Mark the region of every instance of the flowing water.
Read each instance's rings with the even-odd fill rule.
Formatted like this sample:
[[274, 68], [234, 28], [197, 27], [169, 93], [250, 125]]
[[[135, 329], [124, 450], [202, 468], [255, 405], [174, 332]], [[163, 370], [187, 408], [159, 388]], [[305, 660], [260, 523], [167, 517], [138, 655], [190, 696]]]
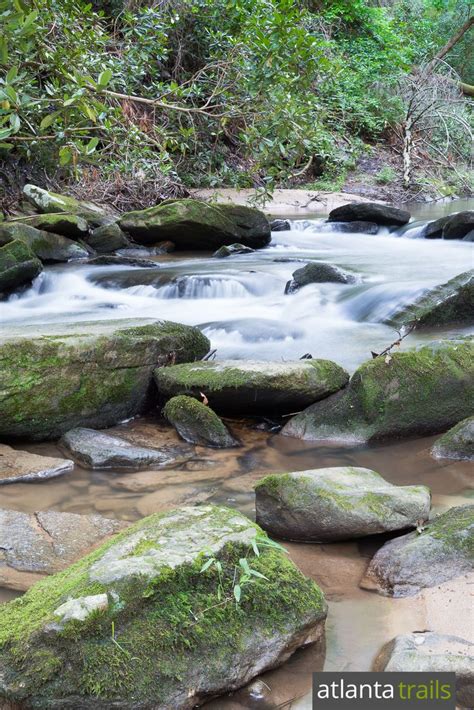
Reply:
[[[0, 317], [5, 329], [12, 332], [27, 325], [42, 333], [65, 322], [151, 317], [198, 325], [210, 339], [218, 358], [295, 359], [306, 353], [335, 360], [351, 369], [393, 341], [397, 333], [381, 322], [413, 296], [474, 266], [473, 244], [419, 239], [423, 221], [473, 206], [463, 203], [423, 207], [408, 228], [376, 235], [342, 234], [330, 230], [321, 216], [292, 222], [290, 231], [274, 233], [270, 247], [252, 254], [219, 259], [197, 254], [179, 254], [156, 257], [156, 269], [70, 264], [47, 268], [24, 293], [0, 304]], [[263, 430], [258, 422], [236, 420], [228, 422], [244, 442], [241, 449], [219, 451], [195, 447], [192, 458], [174, 470], [132, 472], [89, 472], [79, 467], [61, 477], [39, 483], [4, 485], [0, 490], [0, 506], [30, 512], [45, 509], [82, 513], [96, 512], [128, 521], [181, 504], [209, 501], [236, 507], [252, 517], [254, 513], [253, 483], [266, 473], [339, 465], [361, 465], [379, 471], [387, 480], [400, 485], [417, 483], [431, 486], [435, 511], [470, 500], [473, 471], [466, 462], [438, 462], [428, 452], [435, 437], [414, 439], [375, 447], [338, 448], [294, 440]], [[228, 710], [287, 707], [310, 710], [311, 673], [315, 670], [369, 670], [380, 647], [395, 635], [427, 627], [427, 608], [437, 600], [393, 600], [359, 589], [358, 583], [379, 540], [326, 545], [286, 545], [293, 560], [322, 586], [330, 605], [325, 645], [302, 650], [281, 668], [266, 674], [257, 682], [230, 697], [212, 701], [208, 708]], [[355, 285], [327, 284], [309, 285], [294, 295], [284, 295], [284, 288], [293, 271], [309, 261], [329, 261], [357, 275]], [[179, 442], [174, 433], [154, 413], [114, 428], [130, 441], [153, 446]], [[446, 610], [430, 628], [445, 632], [452, 631], [449, 605], [459, 602], [454, 586], [443, 599]], [[442, 336], [451, 336], [467, 329], [454, 328], [407, 336], [403, 346]], [[54, 443], [14, 445], [21, 449], [63, 457]], [[0, 602], [12, 598], [16, 593], [0, 589]]]

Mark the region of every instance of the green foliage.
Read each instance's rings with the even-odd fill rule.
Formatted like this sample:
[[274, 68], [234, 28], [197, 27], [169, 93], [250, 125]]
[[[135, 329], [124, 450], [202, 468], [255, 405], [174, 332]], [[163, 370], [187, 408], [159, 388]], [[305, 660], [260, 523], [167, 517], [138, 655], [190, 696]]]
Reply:
[[383, 166], [378, 173], [375, 178], [375, 179], [378, 184], [388, 184], [392, 182], [396, 179], [397, 175], [395, 170], [390, 166]]

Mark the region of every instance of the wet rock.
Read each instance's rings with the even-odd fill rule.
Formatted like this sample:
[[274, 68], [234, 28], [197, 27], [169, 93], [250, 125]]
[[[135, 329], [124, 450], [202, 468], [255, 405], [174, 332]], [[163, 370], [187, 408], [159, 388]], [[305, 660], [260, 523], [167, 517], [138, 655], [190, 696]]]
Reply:
[[104, 428], [142, 412], [151, 394], [152, 373], [155, 368], [172, 360], [187, 361], [202, 357], [209, 349], [209, 341], [195, 328], [165, 321], [142, 321], [110, 321], [57, 327], [53, 334], [30, 337], [27, 332], [17, 337], [4, 337], [4, 342], [0, 344], [0, 376], [2, 383], [0, 395], [0, 436], [20, 437], [38, 440], [58, 437], [77, 426]]
[[121, 256], [138, 257], [144, 257], [160, 255], [173, 252], [175, 249], [175, 245], [169, 241], [162, 241], [164, 242], [159, 242], [153, 247], [135, 246], [117, 250], [117, 254]]
[[356, 282], [356, 277], [331, 264], [319, 262], [313, 262], [295, 271], [292, 276], [293, 278], [286, 285], [285, 294], [290, 294], [294, 293], [304, 286], [314, 283], [320, 283], [331, 282], [349, 284]]
[[59, 443], [62, 448], [66, 450], [69, 455], [83, 467], [92, 469], [141, 468], [153, 465], [171, 466], [177, 460], [172, 451], [160, 450], [136, 446], [121, 438], [91, 429], [83, 428], [75, 428], [64, 434]]
[[[263, 532], [236, 510], [210, 506], [177, 509], [143, 519], [77, 563], [65, 574], [51, 576], [29, 590], [22, 599], [0, 606], [0, 697], [45, 707], [109, 708], [112, 698], [114, 708], [152, 707], [158, 710], [189, 710], [209, 698], [245, 685], [261, 672], [285, 662], [298, 647], [322, 638], [327, 610], [322, 591], [309, 579], [305, 578], [280, 550], [260, 544], [260, 556], [255, 555], [252, 543], [266, 540]], [[77, 607], [90, 606], [91, 597], [107, 594], [107, 608], [103, 599], [92, 599], [92, 607], [100, 606], [104, 610], [61, 622], [62, 633], [54, 632], [54, 621], [69, 600]], [[234, 592], [235, 572], [241, 558], [246, 558], [250, 568], [264, 576]], [[212, 558], [220, 562], [222, 572], [218, 575]], [[26, 647], [28, 654], [18, 652]]]
[[42, 271], [42, 264], [26, 244], [19, 240], [14, 240], [0, 247], [0, 293], [4, 293], [29, 283]]
[[424, 293], [411, 304], [405, 306], [391, 315], [385, 322], [398, 327], [415, 322], [417, 328], [449, 325], [459, 323], [474, 323], [474, 269], [459, 275], [445, 283], [428, 290]]
[[411, 216], [409, 212], [393, 207], [386, 205], [367, 202], [369, 203], [352, 203], [341, 206], [333, 210], [329, 213], [328, 222], [340, 222], [365, 221], [374, 223], [378, 225], [397, 226], [402, 226], [410, 221]]
[[165, 240], [171, 240], [178, 249], [191, 249], [212, 250], [224, 245], [229, 245], [237, 242], [249, 247], [256, 248], [266, 246], [271, 240], [270, 226], [265, 216], [259, 211], [251, 208], [228, 205], [213, 205], [191, 199], [168, 200], [157, 206], [140, 211], [130, 212], [122, 216], [119, 220], [120, 227], [139, 243], [148, 245]]
[[213, 255], [214, 258], [225, 258], [233, 255], [240, 254], [251, 253], [255, 250], [240, 244], [235, 243], [228, 246], [223, 246], [218, 249]]
[[450, 216], [444, 216], [432, 222], [429, 222], [424, 228], [422, 232], [422, 237], [429, 239], [441, 239], [442, 237], [443, 229], [445, 225], [450, 218]]
[[36, 214], [38, 215], [28, 216], [23, 223], [38, 229], [67, 237], [71, 239], [84, 239], [87, 235], [89, 231], [89, 227], [86, 220], [74, 214]]
[[333, 231], [343, 233], [360, 233], [374, 235], [378, 233], [379, 229], [379, 225], [374, 222], [357, 220], [355, 221], [331, 221], [326, 224]]
[[40, 213], [63, 213], [76, 215], [82, 218], [92, 226], [99, 226], [103, 224], [107, 224], [114, 220], [113, 216], [94, 203], [79, 201], [72, 197], [62, 195], [45, 190], [37, 186], [30, 184], [24, 186], [23, 192], [28, 201], [35, 206]]
[[175, 428], [182, 439], [188, 443], [216, 448], [226, 448], [238, 446], [239, 442], [233, 437], [225, 425], [212, 409], [192, 397], [186, 396], [177, 396], [170, 399], [166, 404], [163, 410], [164, 416]]
[[474, 242], [474, 229], [470, 231], [463, 237], [463, 241], [470, 242]]
[[282, 434], [310, 440], [337, 441], [344, 445], [394, 438], [418, 434], [431, 434], [441, 432], [472, 413], [472, 402], [474, 398], [474, 341], [470, 339], [435, 341], [429, 345], [384, 357], [378, 357], [362, 364], [352, 376], [348, 386], [342, 391], [310, 407], [290, 420], [282, 430]]
[[49, 457], [44, 456], [14, 449], [6, 445], [0, 444], [0, 484], [13, 483], [46, 479], [58, 476], [71, 470], [74, 465], [71, 460]]
[[109, 265], [121, 265], [144, 268], [158, 268], [159, 264], [151, 259], [143, 259], [139, 258], [115, 255], [107, 255], [103, 254], [88, 260], [88, 264], [100, 266]]
[[211, 331], [211, 341], [212, 339], [212, 330], [224, 330], [226, 333], [237, 332], [242, 339], [248, 342], [281, 341], [287, 338], [298, 339], [304, 337], [304, 330], [292, 324], [286, 322], [260, 318], [246, 318], [227, 321], [218, 321], [203, 323], [197, 326], [204, 331]]
[[270, 225], [271, 231], [279, 232], [282, 231], [288, 231], [291, 229], [291, 225], [289, 220], [285, 219], [275, 219], [271, 221]]
[[385, 543], [378, 551], [370, 563], [360, 586], [387, 595], [398, 597], [413, 596], [425, 587], [433, 587], [456, 577], [469, 573], [472, 569], [472, 537], [474, 530], [474, 504], [452, 508], [424, 524], [423, 528]]
[[109, 253], [120, 249], [124, 249], [130, 247], [130, 242], [126, 234], [122, 231], [117, 223], [112, 223], [100, 226], [93, 230], [85, 240], [87, 244], [99, 253]]
[[266, 412], [277, 413], [291, 412], [327, 396], [343, 387], [347, 383], [348, 373], [338, 365], [328, 360], [311, 359], [302, 361], [282, 362], [224, 360], [190, 363], [184, 366], [177, 365], [156, 370], [155, 378], [160, 394], [167, 397], [183, 394], [193, 396], [200, 401], [202, 392], [207, 396], [210, 406], [219, 411], [246, 413]]
[[467, 640], [456, 636], [440, 634], [427, 631], [397, 636], [384, 647], [377, 658], [374, 665], [374, 671], [399, 672], [456, 673], [456, 696], [457, 702], [461, 707], [470, 708], [474, 707], [474, 644]]
[[61, 235], [39, 230], [29, 225], [15, 222], [16, 223], [4, 223], [0, 224], [0, 244], [9, 242], [12, 240], [17, 240], [21, 241], [28, 246], [35, 255], [44, 263], [53, 262], [66, 262], [70, 260], [89, 257], [88, 251], [83, 247], [72, 240]]
[[474, 229], [474, 210], [469, 211], [464, 211], [450, 216], [443, 228], [442, 235], [444, 239], [463, 239], [470, 231]]
[[45, 575], [53, 574], [65, 568], [106, 538], [128, 526], [125, 522], [108, 519], [98, 515], [82, 515], [52, 511], [40, 511], [32, 514], [11, 510], [0, 509], [0, 586], [20, 590], [26, 590]]
[[431, 450], [432, 455], [436, 458], [441, 458], [461, 460], [474, 460], [474, 416], [463, 420], [438, 439], [435, 442]]
[[395, 486], [387, 482], [377, 473], [368, 469], [352, 467], [336, 467], [269, 475], [259, 481], [255, 487], [257, 523], [270, 534], [281, 538], [309, 542], [327, 542], [348, 539], [416, 527], [417, 521], [426, 519], [429, 515], [431, 498], [429, 489], [424, 486]]

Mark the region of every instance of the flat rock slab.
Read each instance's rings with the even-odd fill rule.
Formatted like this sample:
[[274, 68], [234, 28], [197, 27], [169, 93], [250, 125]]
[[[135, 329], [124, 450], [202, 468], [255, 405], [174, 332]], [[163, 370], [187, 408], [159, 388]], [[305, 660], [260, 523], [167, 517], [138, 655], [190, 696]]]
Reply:
[[401, 597], [414, 595], [424, 588], [436, 586], [444, 582], [472, 571], [472, 543], [474, 528], [474, 505], [468, 505], [453, 508], [427, 522], [421, 532], [413, 532], [390, 541], [383, 545], [374, 556], [360, 585], [364, 589], [374, 590], [389, 596]]
[[[322, 638], [327, 607], [322, 593], [312, 580], [305, 578], [281, 550], [270, 543], [262, 530], [238, 511], [214, 506], [186, 507], [144, 518], [88, 555], [64, 572], [47, 578], [20, 599], [0, 606], [0, 697], [38, 707], [119, 709], [190, 710], [210, 698], [246, 685], [255, 676], [286, 661], [298, 647]], [[234, 586], [245, 558], [256, 582]], [[26, 647], [29, 654], [19, 652]]]
[[395, 486], [386, 481], [377, 473], [369, 469], [352, 467], [335, 467], [279, 474], [272, 474], [259, 481], [255, 487], [257, 521], [267, 532], [280, 538], [310, 542], [324, 542], [342, 540], [416, 527], [417, 521], [427, 519], [430, 509], [431, 497], [429, 489], [424, 486]]
[[474, 644], [463, 638], [430, 632], [417, 632], [409, 634], [397, 636], [384, 647], [377, 658], [374, 665], [374, 671], [399, 672], [456, 673], [456, 693], [457, 703], [464, 708], [474, 708]]
[[85, 468], [96, 469], [130, 469], [145, 468], [149, 466], [175, 466], [189, 459], [191, 454], [185, 456], [176, 448], [166, 447], [161, 450], [137, 446], [121, 438], [88, 428], [76, 428], [64, 434], [59, 443], [61, 447], [67, 451], [75, 461]]
[[197, 362], [163, 368], [155, 371], [155, 378], [160, 394], [165, 397], [171, 397], [177, 395], [189, 395], [201, 400], [201, 392], [206, 395], [212, 408], [218, 411], [240, 413], [253, 413], [260, 412], [283, 413], [296, 411], [344, 387], [348, 380], [348, 373], [337, 364], [327, 360], [312, 359], [287, 362], [248, 361], [230, 360]]
[[0, 586], [24, 591], [46, 575], [55, 573], [65, 568], [107, 537], [123, 529], [128, 524], [121, 521], [108, 519], [98, 515], [82, 515], [51, 511], [42, 511], [31, 514], [10, 510], [0, 509]]
[[3, 484], [32, 481], [51, 478], [61, 475], [72, 469], [74, 465], [73, 461], [67, 459], [53, 458], [14, 449], [6, 445], [0, 444], [0, 485]]
[[474, 460], [474, 416], [463, 420], [438, 439], [435, 442], [431, 450], [432, 455], [436, 458], [442, 459], [469, 460]]

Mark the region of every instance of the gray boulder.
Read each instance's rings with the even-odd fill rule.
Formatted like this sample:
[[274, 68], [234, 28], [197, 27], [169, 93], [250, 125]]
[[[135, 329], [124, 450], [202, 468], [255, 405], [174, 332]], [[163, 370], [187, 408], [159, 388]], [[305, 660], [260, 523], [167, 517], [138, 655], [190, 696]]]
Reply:
[[131, 243], [126, 234], [121, 229], [117, 223], [112, 223], [97, 227], [91, 232], [85, 240], [90, 247], [99, 253], [109, 253], [117, 250], [129, 248]]
[[313, 581], [304, 577], [281, 550], [270, 544], [261, 529], [237, 511], [210, 505], [178, 509], [142, 519], [63, 572], [44, 579], [19, 599], [0, 606], [0, 696], [27, 706], [104, 710], [112, 708], [127, 710], [190, 710], [210, 698], [243, 686], [259, 674], [286, 661], [298, 647], [322, 638], [327, 609], [322, 592]]
[[428, 223], [424, 228], [422, 232], [422, 237], [429, 239], [442, 239], [443, 229], [445, 225], [451, 216], [449, 215], [440, 218], [434, 221]]
[[84, 239], [87, 235], [89, 231], [89, 227], [87, 221], [81, 217], [73, 214], [37, 214], [26, 217], [23, 223], [36, 228], [36, 229], [64, 236], [73, 239]]
[[166, 448], [159, 450], [134, 445], [122, 438], [91, 429], [85, 428], [77, 428], [69, 431], [61, 438], [59, 445], [76, 461], [83, 467], [93, 469], [134, 469], [148, 467], [152, 465], [159, 468], [183, 462], [183, 456], [174, 449]]
[[24, 186], [23, 192], [27, 200], [41, 213], [61, 213], [72, 214], [84, 219], [90, 226], [99, 226], [103, 224], [107, 224], [114, 220], [114, 216], [107, 213], [104, 209], [93, 203], [80, 201], [72, 197], [61, 195], [30, 184]]
[[375, 661], [373, 670], [377, 672], [383, 671], [388, 672], [456, 673], [456, 696], [457, 704], [464, 708], [474, 708], [474, 644], [463, 638], [426, 631], [397, 636], [384, 647]]
[[415, 323], [417, 328], [442, 326], [460, 323], [467, 324], [474, 324], [474, 269], [461, 274], [445, 283], [428, 290], [419, 297], [412, 303], [404, 306], [389, 317], [386, 322], [399, 328], [404, 324]]
[[463, 460], [474, 460], [474, 415], [461, 421], [442, 436], [436, 440], [431, 450], [432, 455], [436, 458], [441, 458]]
[[310, 542], [325, 542], [342, 540], [416, 527], [417, 521], [426, 519], [429, 515], [431, 498], [429, 489], [424, 486], [395, 486], [387, 482], [377, 473], [368, 469], [352, 467], [336, 467], [269, 475], [259, 481], [255, 487], [257, 523], [268, 532], [280, 538]]
[[104, 518], [98, 515], [82, 515], [52, 511], [40, 511], [32, 514], [11, 510], [0, 509], [0, 586], [23, 591], [27, 589], [46, 575], [53, 574], [65, 568], [85, 554], [94, 546], [103, 542], [106, 538], [128, 526], [125, 522]]
[[341, 206], [333, 210], [329, 213], [328, 222], [340, 222], [365, 221], [374, 223], [378, 225], [397, 226], [402, 226], [409, 222], [411, 217], [410, 213], [404, 210], [381, 204], [367, 202], [369, 203], [352, 203]]
[[288, 281], [285, 288], [285, 294], [292, 294], [308, 284], [330, 282], [348, 284], [355, 283], [357, 278], [353, 275], [348, 273], [336, 266], [328, 263], [317, 262], [313, 262], [307, 264], [303, 267], [296, 270], [292, 275], [292, 280]]
[[254, 249], [244, 246], [245, 245], [235, 243], [227, 246], [223, 246], [218, 249], [213, 255], [214, 258], [225, 258], [233, 255], [250, 253], [254, 252]]
[[427, 522], [418, 530], [385, 543], [377, 552], [370, 563], [360, 586], [365, 589], [374, 590], [389, 596], [402, 597], [415, 595], [424, 588], [437, 586], [449, 580], [472, 571], [472, 538], [474, 531], [474, 505], [467, 505], [453, 508]]
[[226, 448], [239, 446], [239, 442], [233, 437], [225, 425], [212, 409], [192, 397], [184, 396], [177, 396], [170, 399], [166, 404], [163, 410], [164, 416], [175, 428], [182, 439], [188, 443], [216, 448]]
[[14, 449], [6, 445], [0, 444], [0, 485], [4, 484], [31, 481], [37, 481], [58, 476], [71, 470], [75, 464], [70, 460], [44, 456]]
[[72, 240], [61, 235], [39, 230], [29, 225], [15, 222], [16, 223], [0, 223], [0, 244], [4, 244], [14, 240], [19, 240], [26, 244], [31, 250], [43, 263], [54, 262], [66, 262], [70, 260], [88, 257], [89, 253], [85, 248]]
[[336, 441], [343, 445], [395, 438], [417, 434], [432, 434], [441, 432], [471, 414], [474, 397], [474, 341], [470, 339], [460, 339], [434, 342], [426, 346], [373, 359], [362, 364], [351, 377], [349, 384], [345, 389], [311, 406], [291, 419], [282, 430], [282, 435], [311, 440]]
[[474, 229], [474, 210], [469, 211], [464, 211], [450, 216], [443, 228], [443, 232], [442, 235], [444, 239], [463, 239], [470, 231]]
[[289, 220], [285, 219], [275, 219], [270, 222], [271, 231], [279, 232], [280, 231], [288, 231], [291, 229], [291, 225]]
[[61, 326], [44, 335], [30, 335], [24, 330], [18, 335], [5, 333], [0, 344], [0, 407], [2, 414], [0, 421], [0, 436], [33, 439], [37, 440], [55, 438], [75, 427], [105, 428], [141, 412], [150, 403], [153, 370], [171, 361], [189, 361], [203, 357], [209, 349], [209, 341], [198, 329], [170, 322], [141, 320], [137, 321], [111, 321]]
[[155, 370], [155, 378], [160, 394], [167, 397], [183, 394], [192, 396], [200, 400], [202, 392], [208, 397], [210, 406], [219, 411], [244, 413], [267, 412], [274, 413], [291, 412], [325, 397], [341, 388], [347, 383], [348, 373], [332, 361], [313, 359], [288, 362], [246, 361], [232, 360], [206, 361], [173, 366]]
[[29, 283], [41, 272], [43, 268], [40, 261], [26, 244], [19, 240], [14, 240], [0, 247], [0, 293], [6, 293], [16, 288]]
[[359, 220], [355, 221], [341, 221], [339, 222], [330, 220], [326, 225], [333, 231], [341, 233], [360, 233], [374, 235], [378, 233], [379, 229], [379, 225], [374, 222], [364, 221]]

